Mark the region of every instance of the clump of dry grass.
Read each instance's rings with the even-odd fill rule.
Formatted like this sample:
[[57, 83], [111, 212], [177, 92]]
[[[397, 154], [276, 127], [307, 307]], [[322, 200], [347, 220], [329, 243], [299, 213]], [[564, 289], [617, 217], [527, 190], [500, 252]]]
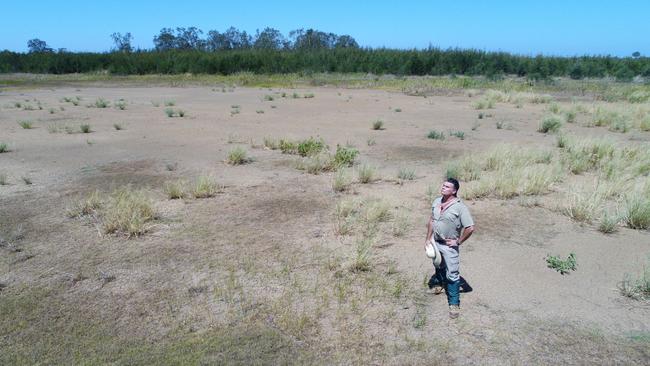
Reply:
[[156, 213], [152, 201], [148, 196], [146, 192], [142, 190], [134, 190], [129, 187], [124, 187], [113, 192], [109, 198], [102, 216], [102, 228], [105, 234], [122, 234], [128, 237], [136, 237], [142, 235], [150, 230], [152, 226], [150, 222], [156, 218]]
[[213, 176], [209, 175], [200, 175], [197, 179], [192, 189], [191, 193], [194, 198], [207, 198], [214, 197], [218, 193], [222, 192], [224, 187], [216, 182], [216, 180]]
[[334, 174], [332, 181], [332, 189], [336, 192], [342, 192], [346, 191], [350, 188], [352, 181], [352, 176], [349, 169], [338, 169]]
[[91, 193], [85, 198], [72, 203], [66, 210], [67, 217], [74, 218], [85, 216], [95, 215], [101, 206], [102, 208], [103, 200], [98, 190], [96, 190]]
[[248, 154], [245, 148], [238, 146], [229, 151], [227, 158], [227, 163], [231, 165], [242, 165], [247, 163], [251, 161], [251, 159]]
[[560, 212], [576, 221], [590, 224], [603, 204], [603, 198], [596, 189], [591, 189], [583, 187], [567, 194], [567, 196], [563, 201], [563, 206], [559, 207]]
[[371, 183], [372, 182], [376, 180], [377, 180], [377, 171], [376, 167], [373, 166], [368, 164], [362, 164], [357, 170], [358, 177], [358, 181], [363, 184]]
[[187, 182], [184, 180], [178, 180], [174, 181], [165, 182], [163, 186], [163, 190], [169, 199], [180, 199], [185, 198], [187, 194], [186, 190]]

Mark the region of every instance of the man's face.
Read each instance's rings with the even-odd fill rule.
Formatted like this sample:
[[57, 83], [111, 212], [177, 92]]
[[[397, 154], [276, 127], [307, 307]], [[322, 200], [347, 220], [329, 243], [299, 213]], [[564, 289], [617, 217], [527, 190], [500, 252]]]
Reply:
[[441, 187], [441, 191], [440, 191], [443, 196], [447, 196], [454, 195], [456, 192], [455, 188], [453, 183], [444, 181], [446, 182], [443, 182]]

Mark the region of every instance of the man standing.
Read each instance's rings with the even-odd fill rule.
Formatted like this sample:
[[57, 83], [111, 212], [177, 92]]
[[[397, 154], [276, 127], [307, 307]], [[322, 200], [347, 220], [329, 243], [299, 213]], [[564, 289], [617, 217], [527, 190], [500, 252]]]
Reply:
[[441, 197], [436, 198], [432, 205], [432, 214], [427, 226], [427, 236], [425, 242], [425, 246], [429, 241], [436, 245], [442, 255], [442, 260], [439, 266], [435, 269], [433, 293], [440, 294], [445, 288], [449, 306], [449, 315], [453, 320], [460, 315], [460, 301], [459, 246], [471, 236], [474, 230], [474, 223], [467, 207], [457, 196], [460, 185], [457, 179], [449, 178], [441, 186]]

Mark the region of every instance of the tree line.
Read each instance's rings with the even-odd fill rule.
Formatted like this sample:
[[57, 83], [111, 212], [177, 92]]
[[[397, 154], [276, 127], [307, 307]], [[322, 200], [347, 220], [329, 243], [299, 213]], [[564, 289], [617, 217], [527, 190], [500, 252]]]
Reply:
[[596, 56], [568, 57], [544, 56], [525, 56], [502, 52], [490, 52], [473, 49], [446, 49], [434, 48], [406, 50], [381, 48], [361, 48], [353, 37], [309, 29], [294, 30], [286, 37], [278, 30], [268, 27], [252, 35], [232, 27], [223, 32], [212, 30], [206, 33], [195, 27], [182, 28], [162, 28], [153, 38], [154, 48], [149, 50], [133, 49], [131, 33], [115, 33], [111, 35], [115, 47], [109, 52], [100, 53], [84, 52], [69, 52], [64, 49], [54, 50], [39, 38], [28, 41], [29, 53], [19, 53], [5, 50], [0, 53], [0, 72], [52, 73], [57, 74], [105, 71], [119, 75], [192, 73], [201, 74], [230, 74], [240, 72], [267, 73], [301, 73], [324, 72], [388, 74], [403, 75], [483, 75], [489, 78], [499, 78], [505, 75], [516, 75], [536, 79], [544, 79], [557, 76], [566, 76], [576, 79], [611, 76], [626, 82], [637, 76], [650, 77], [650, 59], [636, 52], [630, 57]]

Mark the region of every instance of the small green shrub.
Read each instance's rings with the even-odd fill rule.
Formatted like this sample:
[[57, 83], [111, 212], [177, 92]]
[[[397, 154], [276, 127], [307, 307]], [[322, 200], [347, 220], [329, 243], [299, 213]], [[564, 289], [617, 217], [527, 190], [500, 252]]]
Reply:
[[248, 163], [250, 159], [247, 155], [247, 150], [242, 147], [238, 146], [229, 151], [227, 159], [227, 163], [231, 165], [240, 165]]
[[340, 169], [335, 172], [333, 177], [332, 184], [332, 189], [336, 192], [343, 192], [349, 189], [352, 182], [352, 178], [350, 173], [348, 169]]
[[265, 95], [264, 97], [264, 101], [273, 101], [274, 99], [275, 98], [271, 95]]
[[548, 267], [555, 270], [563, 275], [576, 270], [577, 265], [574, 253], [570, 253], [566, 260], [562, 260], [559, 256], [555, 256], [547, 255], [546, 260]]
[[567, 123], [574, 123], [576, 119], [577, 114], [575, 110], [568, 110], [564, 112], [564, 117]]
[[31, 122], [27, 121], [19, 121], [18, 124], [24, 129], [31, 129], [33, 128], [33, 124]]
[[268, 137], [264, 137], [263, 142], [264, 146], [268, 149], [272, 150], [276, 150], [279, 149], [279, 142], [275, 139]]
[[302, 141], [298, 142], [297, 147], [297, 154], [304, 157], [318, 154], [324, 150], [326, 146], [322, 138], [318, 139], [311, 137]]
[[164, 106], [170, 107], [175, 106], [175, 101], [171, 100], [168, 100], [164, 102]]
[[102, 98], [98, 98], [95, 102], [94, 105], [95, 107], [100, 108], [106, 108], [108, 107], [110, 103]]
[[358, 174], [358, 179], [360, 183], [365, 184], [370, 183], [376, 180], [377, 170], [375, 167], [368, 164], [364, 164], [359, 167], [357, 172]]
[[7, 185], [8, 183], [7, 178], [7, 174], [3, 172], [1, 173], [0, 174], [0, 185]]
[[624, 207], [623, 220], [628, 227], [634, 229], [650, 229], [650, 198], [645, 197], [638, 194], [630, 194], [626, 199], [624, 203]]
[[183, 117], [185, 117], [186, 113], [184, 110], [180, 110], [180, 108], [177, 112], [178, 116], [182, 118]]
[[636, 279], [631, 278], [630, 274], [625, 274], [623, 281], [619, 285], [619, 289], [622, 295], [637, 300], [650, 300], [650, 262], [644, 266], [643, 273], [640, 278]]
[[427, 134], [427, 138], [437, 140], [444, 140], [445, 138], [444, 132], [433, 130], [432, 130]]
[[401, 108], [400, 108], [396, 108], [394, 111], [398, 113], [403, 111], [402, 110]]
[[357, 149], [350, 147], [344, 147], [337, 144], [337, 149], [334, 158], [334, 163], [336, 167], [348, 167], [353, 165], [356, 158], [359, 152]]
[[563, 122], [561, 117], [556, 115], [548, 115], [543, 118], [541, 123], [538, 129], [538, 132], [545, 133], [549, 133], [549, 132], [553, 133], [558, 131], [562, 126]]
[[165, 111], [165, 115], [166, 113], [167, 117], [174, 117], [175, 113], [175, 111], [171, 108], [166, 108]]
[[453, 131], [449, 132], [450, 137], [451, 136], [454, 136], [461, 140], [464, 140], [465, 136], [465, 133], [462, 131]]
[[170, 182], [166, 182], [163, 187], [165, 193], [169, 199], [183, 199], [186, 195], [185, 189], [187, 182], [180, 180]]
[[298, 145], [297, 142], [289, 140], [284, 139], [280, 139], [279, 144], [279, 148], [283, 154], [297, 154], [297, 149]]
[[606, 210], [601, 217], [600, 221], [598, 224], [598, 231], [607, 234], [616, 232], [618, 228], [618, 224], [620, 220], [618, 216], [609, 214]]
[[26, 185], [32, 185], [33, 183], [32, 179], [31, 178], [26, 176], [22, 176], [21, 179]]
[[312, 93], [305, 93], [303, 97], [307, 99], [312, 98], [314, 98], [315, 95]]
[[118, 123], [114, 123], [113, 125], [114, 129], [120, 131], [118, 130], [122, 130], [124, 129], [123, 125]]
[[384, 122], [382, 120], [378, 120], [374, 122], [373, 121], [372, 128], [374, 130], [383, 130], [384, 128]]
[[223, 190], [223, 186], [219, 185], [216, 181], [212, 176], [203, 175], [198, 177], [191, 192], [194, 198], [209, 198], [214, 196]]
[[412, 168], [403, 167], [399, 169], [397, 176], [398, 179], [404, 181], [410, 181], [415, 179], [415, 170]]
[[80, 125], [80, 131], [83, 133], [88, 133], [92, 132], [91, 127], [89, 124], [84, 124]]
[[120, 110], [126, 110], [126, 107], [127, 105], [125, 101], [120, 99], [114, 103], [115, 108], [119, 109]]

